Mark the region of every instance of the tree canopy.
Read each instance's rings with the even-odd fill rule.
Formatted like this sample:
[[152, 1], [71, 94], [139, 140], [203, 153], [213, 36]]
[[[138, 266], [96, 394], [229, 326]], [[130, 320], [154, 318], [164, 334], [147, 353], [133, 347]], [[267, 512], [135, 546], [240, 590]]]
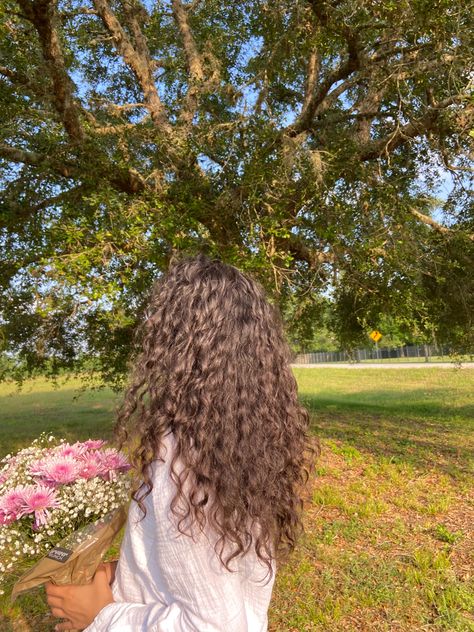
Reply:
[[0, 320], [3, 351], [16, 353], [27, 373], [35, 367], [76, 367], [92, 359], [106, 381], [119, 383], [131, 351], [131, 332], [140, 318], [151, 284], [177, 253], [205, 251], [258, 276], [283, 312], [294, 342], [310, 341], [323, 313], [331, 306], [331, 327], [346, 348], [362, 340], [385, 313], [408, 330], [471, 349], [474, 344], [473, 319], [474, 216], [470, 194], [473, 113], [472, 16], [465, 0], [282, 0], [268, 1], [166, 0], [0, 0], [0, 157], [2, 192], [0, 200], [1, 286]]

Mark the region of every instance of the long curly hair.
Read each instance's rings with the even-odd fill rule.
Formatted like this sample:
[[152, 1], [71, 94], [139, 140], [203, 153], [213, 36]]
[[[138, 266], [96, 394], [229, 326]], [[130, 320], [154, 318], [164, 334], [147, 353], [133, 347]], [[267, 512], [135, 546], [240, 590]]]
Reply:
[[[230, 570], [229, 562], [253, 547], [259, 559], [267, 565], [272, 577], [272, 559], [285, 557], [294, 547], [301, 528], [302, 493], [315, 452], [308, 435], [309, 413], [297, 400], [297, 385], [290, 367], [291, 352], [285, 338], [280, 312], [269, 301], [261, 284], [232, 266], [201, 254], [176, 261], [154, 284], [145, 318], [137, 330], [136, 341], [138, 347], [129, 384], [117, 413], [116, 431], [121, 445], [128, 444], [131, 458], [142, 482], [132, 494], [145, 515], [144, 499], [152, 490], [151, 463], [159, 458], [163, 435], [172, 432], [176, 441], [171, 464], [171, 477], [176, 486], [176, 494], [170, 506], [180, 532], [187, 533], [182, 525], [210, 526], [217, 534], [216, 550], [223, 565]], [[179, 460], [180, 472], [174, 469]]]

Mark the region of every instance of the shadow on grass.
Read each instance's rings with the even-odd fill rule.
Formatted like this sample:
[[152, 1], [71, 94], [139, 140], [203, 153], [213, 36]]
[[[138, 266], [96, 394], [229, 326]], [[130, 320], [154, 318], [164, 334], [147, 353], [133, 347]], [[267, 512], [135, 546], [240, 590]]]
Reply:
[[[385, 406], [366, 402], [358, 402], [304, 395], [301, 400], [311, 413], [313, 433], [321, 438], [344, 441], [362, 452], [369, 452], [378, 457], [382, 457], [398, 462], [406, 462], [420, 469], [430, 469], [435, 468], [451, 476], [464, 478], [474, 473], [474, 439], [473, 426], [474, 412], [472, 407], [468, 406], [452, 409], [433, 405], [433, 415], [426, 411], [432, 408], [426, 405], [414, 406], [413, 402]], [[384, 394], [380, 393], [382, 402]]]
[[[453, 417], [460, 417], [464, 426], [470, 425], [474, 430], [474, 405], [470, 404], [460, 405], [446, 403], [448, 399], [453, 400], [453, 391], [437, 389], [435, 393], [427, 393], [426, 389], [419, 389], [401, 393], [391, 390], [374, 392], [370, 391], [352, 391], [345, 396], [339, 394], [333, 397], [325, 393], [321, 395], [302, 393], [301, 400], [310, 408], [315, 410], [328, 409], [334, 409], [351, 412], [370, 412], [380, 413], [391, 416], [399, 416], [422, 417], [431, 416], [438, 421], [444, 419], [451, 424]], [[425, 398], [435, 396], [435, 400], [430, 401]]]

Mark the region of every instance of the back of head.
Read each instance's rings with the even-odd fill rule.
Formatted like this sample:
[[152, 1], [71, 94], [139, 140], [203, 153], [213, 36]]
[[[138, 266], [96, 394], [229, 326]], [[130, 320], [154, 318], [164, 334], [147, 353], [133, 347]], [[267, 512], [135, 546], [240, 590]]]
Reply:
[[[289, 365], [291, 353], [284, 336], [282, 320], [277, 309], [269, 302], [261, 285], [234, 267], [203, 255], [177, 261], [154, 285], [145, 320], [139, 332], [141, 347], [118, 419], [118, 431], [124, 438], [132, 428], [138, 444], [131, 456], [146, 482], [134, 496], [140, 503], [151, 488], [149, 466], [159, 453], [160, 439], [171, 430], [176, 440], [176, 459], [185, 467], [176, 479], [177, 492], [174, 506], [178, 527], [185, 523], [209, 524], [218, 533], [220, 550], [232, 543], [233, 554], [220, 557], [224, 564], [254, 546], [258, 556], [269, 564], [275, 551], [292, 549], [300, 524], [300, 486], [305, 476], [305, 449], [307, 445], [308, 412], [298, 403], [296, 382]], [[253, 522], [259, 524], [259, 536], [254, 539], [250, 526]], [[192, 486], [182, 484], [191, 472]]]

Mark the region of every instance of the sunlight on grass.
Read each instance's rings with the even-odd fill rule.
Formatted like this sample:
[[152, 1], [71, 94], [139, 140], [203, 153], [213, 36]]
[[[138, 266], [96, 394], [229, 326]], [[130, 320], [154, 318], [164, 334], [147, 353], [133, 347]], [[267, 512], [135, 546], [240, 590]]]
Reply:
[[43, 431], [71, 440], [84, 440], [91, 437], [111, 438], [114, 407], [119, 400], [118, 396], [108, 389], [97, 391], [88, 390], [84, 392], [80, 391], [81, 382], [77, 379], [72, 379], [57, 389], [53, 389], [50, 382], [44, 379], [37, 379], [26, 382], [23, 389], [19, 394], [13, 384], [0, 384], [1, 429], [0, 433], [0, 450], [2, 454], [15, 451], [22, 447]]

